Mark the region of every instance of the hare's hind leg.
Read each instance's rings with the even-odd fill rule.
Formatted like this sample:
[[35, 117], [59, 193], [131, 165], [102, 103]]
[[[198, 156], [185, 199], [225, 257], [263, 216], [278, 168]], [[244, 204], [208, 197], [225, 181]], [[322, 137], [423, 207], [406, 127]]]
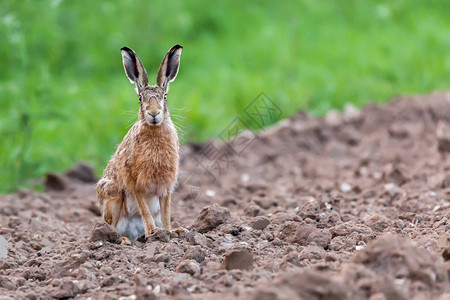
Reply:
[[121, 207], [123, 203], [123, 194], [115, 184], [111, 181], [104, 178], [99, 181], [97, 185], [97, 196], [101, 203], [102, 215], [103, 219], [109, 224], [115, 227], [119, 219]]
[[102, 216], [105, 221], [106, 222], [115, 228], [119, 220], [121, 208], [123, 201], [121, 198], [110, 198], [104, 200]]

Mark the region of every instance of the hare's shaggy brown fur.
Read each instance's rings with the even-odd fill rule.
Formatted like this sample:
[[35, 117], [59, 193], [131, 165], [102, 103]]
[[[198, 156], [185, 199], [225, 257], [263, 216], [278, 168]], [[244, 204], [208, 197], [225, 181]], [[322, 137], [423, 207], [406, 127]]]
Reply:
[[101, 179], [97, 185], [97, 194], [102, 210], [102, 215], [105, 221], [118, 229], [119, 233], [131, 239], [135, 239], [142, 235], [149, 236], [155, 230], [155, 226], [161, 226], [170, 230], [170, 209], [171, 195], [176, 183], [178, 171], [179, 157], [179, 144], [177, 132], [170, 118], [165, 98], [168, 90], [168, 84], [175, 79], [178, 71], [182, 47], [177, 44], [169, 50], [158, 72], [157, 85], [149, 86], [146, 72], [138, 56], [130, 48], [122, 47], [122, 54], [125, 71], [131, 82], [136, 84], [140, 102], [139, 118], [126, 135], [108, 164]]

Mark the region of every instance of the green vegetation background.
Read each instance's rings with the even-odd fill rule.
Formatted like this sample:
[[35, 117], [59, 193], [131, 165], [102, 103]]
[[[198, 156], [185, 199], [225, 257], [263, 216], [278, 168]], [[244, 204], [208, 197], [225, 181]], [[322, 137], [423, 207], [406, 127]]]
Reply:
[[79, 161], [86, 161], [94, 165], [99, 175], [125, 133], [137, 117], [138, 101], [133, 88], [124, 75], [119, 49], [125, 45], [135, 49], [147, 67], [152, 83], [163, 55], [174, 44], [178, 43], [184, 46], [179, 76], [171, 86], [168, 102], [176, 123], [184, 130], [183, 141], [201, 141], [214, 137], [262, 91], [275, 100], [283, 111], [283, 119], [302, 109], [321, 115], [331, 108], [340, 108], [347, 102], [360, 106], [370, 101], [386, 101], [399, 94], [415, 94], [448, 89], [450, 85], [450, 1], [399, 0], [395, 1], [205, 1], [176, 1], [2, 0], [0, 6], [0, 192], [12, 192], [18, 188], [30, 186], [32, 178], [41, 178], [46, 171], [62, 171]]

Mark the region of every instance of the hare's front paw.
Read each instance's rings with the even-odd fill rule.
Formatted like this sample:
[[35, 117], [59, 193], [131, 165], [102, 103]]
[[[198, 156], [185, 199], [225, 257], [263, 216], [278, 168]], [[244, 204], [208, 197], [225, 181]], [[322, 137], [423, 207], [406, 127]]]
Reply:
[[177, 228], [172, 230], [172, 232], [178, 235], [182, 235], [180, 234], [185, 233], [189, 231], [189, 230], [185, 228], [180, 226], [180, 227]]
[[157, 228], [153, 226], [151, 227], [147, 227], [145, 230], [145, 239], [147, 239], [152, 235], [155, 233], [156, 229]]
[[121, 245], [128, 245], [128, 246], [132, 244], [130, 240], [128, 240], [130, 239], [126, 237], [122, 237], [122, 240]]

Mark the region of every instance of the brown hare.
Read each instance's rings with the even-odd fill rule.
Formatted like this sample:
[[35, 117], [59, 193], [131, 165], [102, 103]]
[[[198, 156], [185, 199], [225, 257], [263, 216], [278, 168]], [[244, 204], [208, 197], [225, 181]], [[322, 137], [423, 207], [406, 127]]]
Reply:
[[97, 185], [97, 196], [100, 202], [103, 218], [106, 222], [115, 227], [122, 236], [135, 240], [144, 235], [148, 237], [154, 232], [156, 227], [162, 227], [171, 230], [170, 213], [171, 196], [177, 180], [179, 160], [179, 142], [177, 132], [170, 118], [167, 106], [166, 97], [170, 83], [176, 78], [179, 68], [182, 49], [181, 45], [174, 45], [166, 54], [158, 71], [156, 85], [152, 86], [148, 85], [148, 75], [141, 61], [134, 51], [126, 47], [121, 48], [123, 64], [127, 77], [136, 87], [140, 105], [138, 121], [131, 127], [109, 162], [102, 177]]

